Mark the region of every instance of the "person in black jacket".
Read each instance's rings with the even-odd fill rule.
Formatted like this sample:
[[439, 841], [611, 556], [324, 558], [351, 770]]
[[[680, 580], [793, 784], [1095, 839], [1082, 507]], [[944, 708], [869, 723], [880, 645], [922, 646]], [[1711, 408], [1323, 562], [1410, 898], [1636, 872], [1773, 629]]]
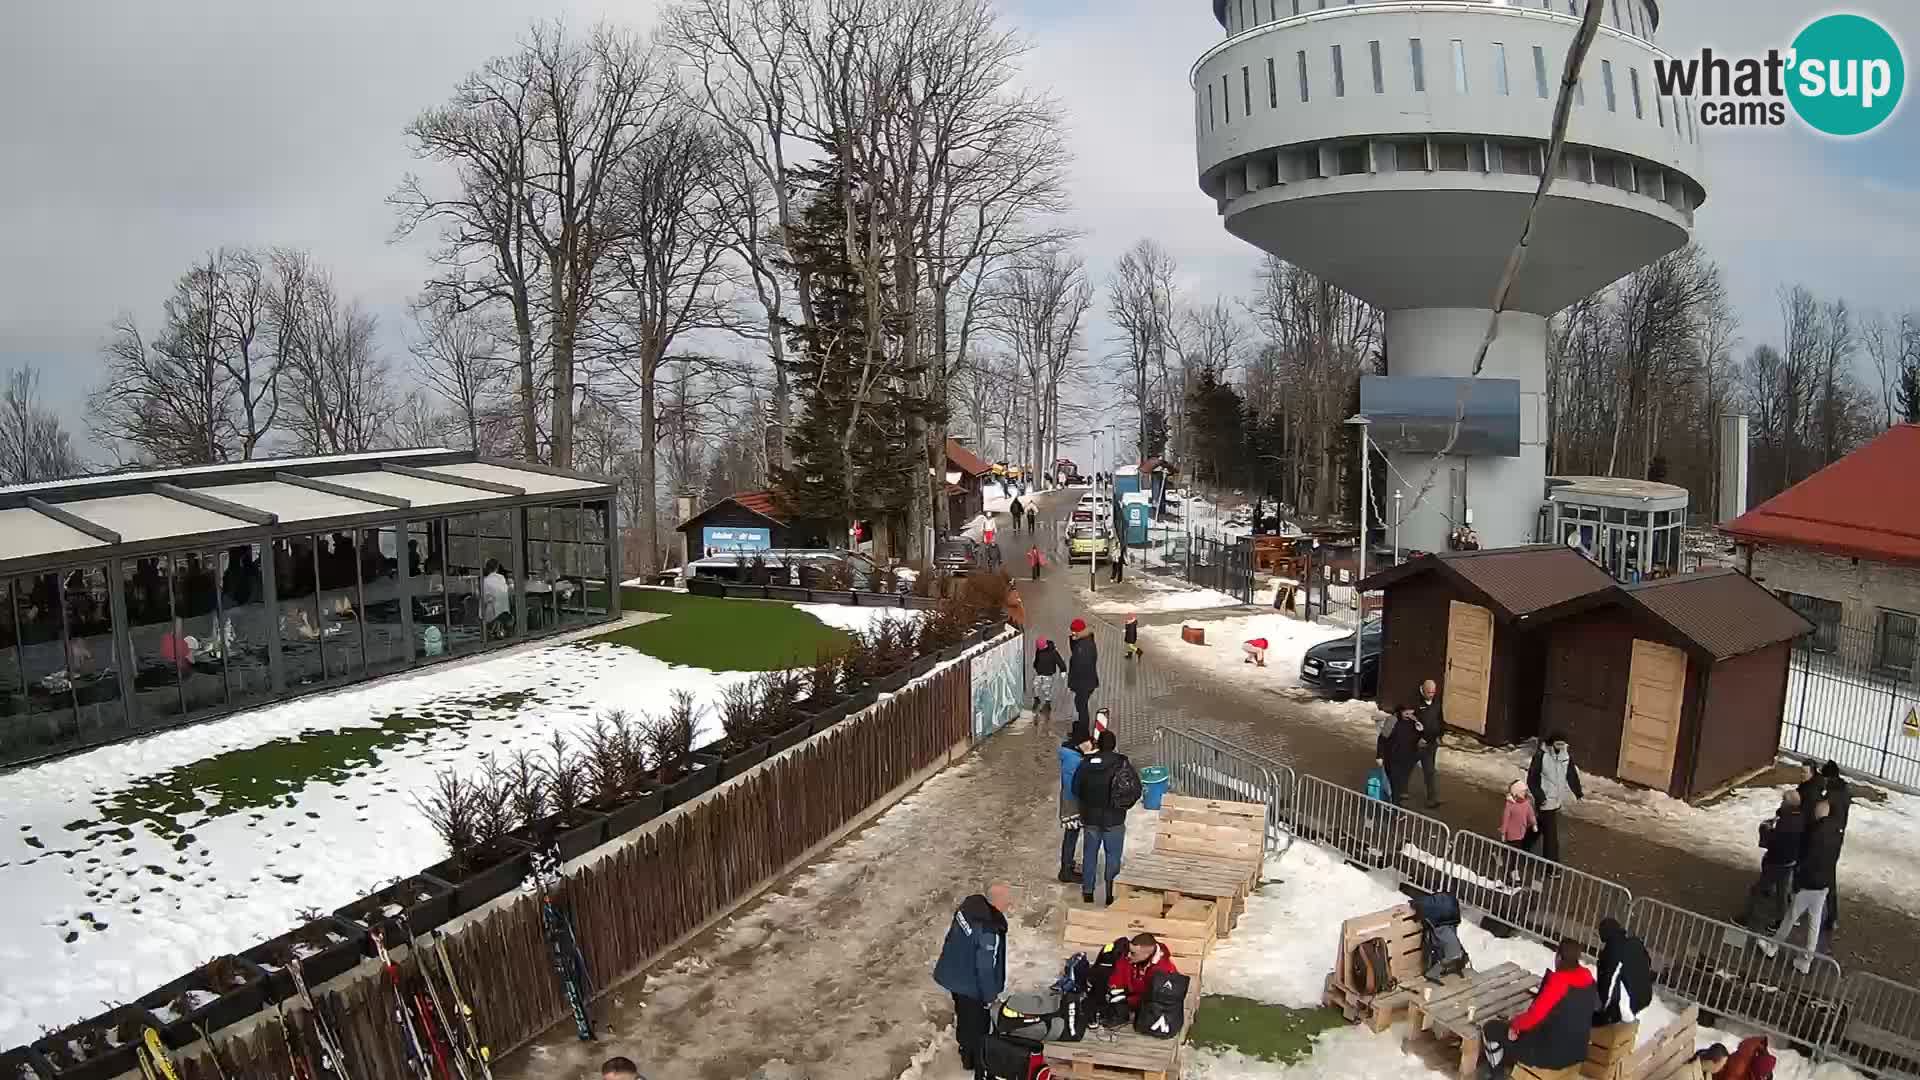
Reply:
[[[1773, 956], [1772, 944], [1786, 941], [1803, 917], [1807, 919], [1807, 949], [1810, 954], [1820, 946], [1825, 904], [1836, 873], [1839, 845], [1838, 831], [1829, 804], [1823, 801], [1814, 805], [1811, 827], [1807, 831], [1800, 861], [1794, 873], [1794, 893], [1786, 915], [1769, 943], [1763, 944], [1763, 950]], [[1803, 954], [1796, 962], [1796, 968], [1803, 974], [1810, 970], [1811, 958]]]
[[1494, 1019], [1484, 1026], [1482, 1037], [1484, 1053], [1496, 1077], [1503, 1077], [1517, 1065], [1527, 1065], [1539, 1070], [1559, 1070], [1580, 1064], [1586, 1058], [1593, 1020], [1599, 999], [1594, 978], [1582, 964], [1583, 946], [1576, 940], [1564, 938], [1556, 949], [1554, 969], [1548, 973], [1534, 999], [1524, 1011], [1510, 1020]]
[[1436, 682], [1429, 678], [1421, 684], [1414, 710], [1420, 733], [1418, 762], [1424, 782], [1427, 807], [1431, 809], [1440, 807], [1437, 784], [1437, 751], [1445, 729], [1445, 722]]
[[1634, 1021], [1653, 999], [1651, 961], [1643, 942], [1629, 933], [1615, 918], [1608, 916], [1599, 921], [1597, 927], [1602, 946], [1597, 965], [1597, 989], [1600, 1004], [1593, 1021], [1595, 1027]]
[[1420, 728], [1414, 707], [1402, 707], [1381, 731], [1376, 738], [1376, 764], [1385, 770], [1388, 778], [1390, 799], [1397, 805], [1403, 804], [1412, 772], [1419, 759], [1420, 751]]
[[[1836, 861], [1844, 846], [1850, 812], [1851, 793], [1836, 761], [1829, 760], [1821, 766], [1820, 775], [1823, 786], [1823, 796], [1831, 808], [1830, 812], [1836, 823]], [[1837, 925], [1839, 914], [1839, 902], [1836, 880], [1834, 888], [1830, 888], [1824, 914], [1823, 932], [1832, 930]]]
[[1774, 817], [1759, 826], [1759, 841], [1764, 851], [1759, 879], [1751, 889], [1740, 923], [1748, 928], [1771, 933], [1781, 918], [1792, 889], [1793, 876], [1800, 860], [1805, 832], [1805, 821], [1798, 791], [1790, 790], [1783, 793], [1780, 805]]
[[1090, 696], [1099, 686], [1097, 645], [1084, 619], [1075, 618], [1070, 625], [1070, 643], [1068, 663], [1068, 688], [1073, 694], [1079, 723], [1091, 729], [1092, 725], [1089, 704]]
[[1105, 855], [1106, 906], [1114, 904], [1113, 883], [1119, 872], [1124, 853], [1126, 807], [1115, 807], [1111, 792], [1114, 774], [1132, 766], [1125, 756], [1117, 752], [1117, 738], [1110, 729], [1098, 733], [1095, 751], [1082, 759], [1073, 779], [1074, 793], [1078, 801], [1082, 836], [1082, 898], [1087, 903], [1093, 903], [1101, 856]]
[[1034, 710], [1037, 714], [1043, 710], [1050, 716], [1052, 712], [1054, 693], [1059, 676], [1066, 671], [1066, 663], [1059, 653], [1055, 642], [1044, 638], [1038, 641], [1033, 665], [1035, 673]]

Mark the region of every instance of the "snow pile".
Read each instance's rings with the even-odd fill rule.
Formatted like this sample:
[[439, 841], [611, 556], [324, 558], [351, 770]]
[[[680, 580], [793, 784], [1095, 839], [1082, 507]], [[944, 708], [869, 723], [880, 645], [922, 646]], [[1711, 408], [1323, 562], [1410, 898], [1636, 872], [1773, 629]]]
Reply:
[[925, 614], [919, 610], [890, 607], [822, 604], [794, 604], [796, 608], [811, 615], [822, 623], [839, 629], [867, 631], [882, 621], [917, 621]]
[[1212, 589], [1187, 587], [1185, 583], [1142, 576], [1138, 580], [1149, 594], [1134, 600], [1104, 598], [1094, 600], [1091, 606], [1097, 612], [1116, 614], [1193, 611], [1240, 606], [1239, 598]]
[[[1299, 687], [1299, 666], [1307, 649], [1322, 642], [1351, 636], [1351, 631], [1303, 621], [1283, 613], [1271, 612], [1211, 619], [1203, 623], [1208, 644], [1199, 647], [1182, 641], [1177, 627], [1142, 626], [1143, 642], [1178, 662], [1238, 681], [1250, 680], [1277, 688]], [[1262, 636], [1270, 642], [1264, 669], [1245, 663], [1241, 643]]]

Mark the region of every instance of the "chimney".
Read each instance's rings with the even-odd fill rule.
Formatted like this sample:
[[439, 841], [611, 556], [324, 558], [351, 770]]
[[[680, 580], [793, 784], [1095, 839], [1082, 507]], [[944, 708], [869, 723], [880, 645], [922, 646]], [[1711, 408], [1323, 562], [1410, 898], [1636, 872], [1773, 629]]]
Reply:
[[[694, 494], [690, 492], [683, 492], [676, 497], [676, 526], [682, 525], [692, 517], [694, 512]], [[686, 532], [676, 529], [675, 536], [675, 554], [677, 558], [676, 565], [685, 566], [689, 561], [689, 538]]]
[[1747, 511], [1747, 486], [1749, 447], [1748, 439], [1749, 419], [1744, 413], [1725, 414], [1721, 419], [1719, 437], [1720, 446], [1718, 484], [1719, 504], [1716, 508], [1716, 524], [1723, 524]]

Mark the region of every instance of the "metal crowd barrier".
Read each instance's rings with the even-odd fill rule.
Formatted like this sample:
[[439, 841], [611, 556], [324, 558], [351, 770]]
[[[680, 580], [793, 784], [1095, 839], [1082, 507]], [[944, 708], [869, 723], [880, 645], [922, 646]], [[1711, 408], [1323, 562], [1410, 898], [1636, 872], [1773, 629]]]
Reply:
[[1293, 769], [1198, 731], [1162, 727], [1154, 735], [1160, 743], [1163, 763], [1170, 769], [1171, 791], [1193, 797], [1265, 804], [1267, 810], [1263, 847], [1270, 852], [1284, 851], [1292, 842], [1292, 834], [1286, 822], [1296, 784]]
[[1838, 1028], [1842, 1005], [1840, 968], [1832, 958], [1797, 945], [1774, 943], [1743, 928], [1642, 896], [1636, 899], [1626, 926], [1645, 943], [1653, 961], [1656, 983], [1677, 997], [1698, 1004], [1702, 1011], [1733, 1018], [1810, 1048], [1825, 1048]]
[[1596, 951], [1599, 947], [1597, 923], [1609, 915], [1626, 924], [1634, 897], [1623, 886], [1554, 862], [1487, 837], [1468, 832], [1454, 832], [1449, 852], [1454, 892], [1462, 904], [1519, 933], [1551, 946], [1570, 936]]
[[1842, 990], [1845, 1010], [1825, 1049], [1826, 1054], [1877, 1080], [1920, 1077], [1920, 991], [1868, 972], [1855, 972], [1845, 977]]
[[1310, 775], [1298, 778], [1291, 822], [1295, 834], [1339, 851], [1351, 861], [1372, 870], [1382, 871], [1425, 891], [1443, 891], [1451, 880], [1447, 856], [1453, 832], [1444, 823]]

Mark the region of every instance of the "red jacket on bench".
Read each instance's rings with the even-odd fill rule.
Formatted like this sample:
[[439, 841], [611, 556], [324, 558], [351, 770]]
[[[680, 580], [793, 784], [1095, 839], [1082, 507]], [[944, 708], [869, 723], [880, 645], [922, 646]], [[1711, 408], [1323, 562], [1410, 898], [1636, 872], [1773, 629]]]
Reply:
[[1130, 955], [1122, 957], [1115, 966], [1109, 980], [1109, 988], [1125, 987], [1127, 1006], [1136, 1009], [1147, 987], [1152, 974], [1161, 972], [1174, 974], [1178, 972], [1164, 943], [1156, 943], [1154, 954], [1146, 964], [1135, 964]]
[[1519, 1057], [1522, 1062], [1550, 1069], [1565, 1068], [1585, 1060], [1589, 1036], [1598, 998], [1594, 976], [1582, 966], [1571, 970], [1554, 970], [1548, 974], [1541, 988], [1527, 1009], [1509, 1022], [1515, 1038], [1528, 1044]]

